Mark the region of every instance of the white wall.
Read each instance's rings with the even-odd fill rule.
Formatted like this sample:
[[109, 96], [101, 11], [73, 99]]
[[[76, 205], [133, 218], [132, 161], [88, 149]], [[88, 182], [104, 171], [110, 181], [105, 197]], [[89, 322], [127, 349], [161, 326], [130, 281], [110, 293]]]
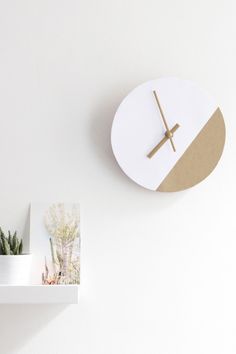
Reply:
[[[82, 294], [79, 306], [0, 306], [0, 354], [18, 353], [23, 354], [144, 354], [235, 353], [236, 309], [236, 243], [235, 222], [236, 170], [235, 163], [236, 149], [235, 136], [236, 122], [235, 93], [236, 71], [236, 43], [235, 0], [223, 0], [98, 0], [11, 0], [0, 1], [0, 224], [5, 228], [24, 230], [29, 202], [47, 200], [81, 201], [83, 209], [83, 245]], [[121, 99], [133, 88], [144, 81], [166, 75], [172, 75], [195, 80], [216, 97], [225, 116], [227, 128], [227, 143], [222, 160], [212, 175], [203, 183], [188, 191], [169, 195], [150, 192], [134, 184], [121, 172], [112, 155], [110, 144], [110, 129], [114, 113]]]

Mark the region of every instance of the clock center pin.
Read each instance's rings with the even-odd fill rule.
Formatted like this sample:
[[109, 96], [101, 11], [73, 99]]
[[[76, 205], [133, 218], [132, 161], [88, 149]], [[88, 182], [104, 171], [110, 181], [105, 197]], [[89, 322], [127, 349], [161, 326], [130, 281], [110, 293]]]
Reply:
[[173, 133], [170, 131], [166, 131], [165, 136], [169, 139], [173, 137]]

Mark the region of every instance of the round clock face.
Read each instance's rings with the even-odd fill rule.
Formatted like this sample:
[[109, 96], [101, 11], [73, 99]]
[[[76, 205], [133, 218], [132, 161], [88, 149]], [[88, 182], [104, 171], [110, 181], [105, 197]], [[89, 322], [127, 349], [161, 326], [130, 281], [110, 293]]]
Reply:
[[113, 122], [111, 136], [112, 148], [118, 163], [125, 174], [138, 184], [148, 189], [155, 191], [171, 192], [183, 190], [191, 187], [198, 183], [208, 176], [216, 166], [221, 156], [225, 141], [225, 126], [222, 114], [214, 100], [194, 83], [190, 81], [173, 78], [163, 78], [147, 82], [134, 89], [122, 102], [117, 111]]

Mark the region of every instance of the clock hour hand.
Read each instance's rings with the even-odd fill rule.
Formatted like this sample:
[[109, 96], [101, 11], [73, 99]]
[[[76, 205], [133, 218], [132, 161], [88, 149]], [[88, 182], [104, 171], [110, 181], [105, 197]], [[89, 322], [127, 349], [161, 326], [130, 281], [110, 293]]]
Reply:
[[168, 136], [168, 137], [170, 140], [172, 147], [172, 148], [174, 152], [176, 151], [174, 143], [172, 137], [173, 135], [169, 129], [168, 125], [166, 120], [162, 109], [156, 92], [154, 89], [153, 93], [157, 104], [163, 121], [166, 131], [166, 133]]
[[154, 155], [168, 139], [170, 139], [169, 135], [173, 136], [174, 132], [180, 127], [179, 124], [175, 124], [175, 125], [170, 131], [165, 133], [165, 137], [157, 144], [147, 156], [148, 158], [152, 158]]

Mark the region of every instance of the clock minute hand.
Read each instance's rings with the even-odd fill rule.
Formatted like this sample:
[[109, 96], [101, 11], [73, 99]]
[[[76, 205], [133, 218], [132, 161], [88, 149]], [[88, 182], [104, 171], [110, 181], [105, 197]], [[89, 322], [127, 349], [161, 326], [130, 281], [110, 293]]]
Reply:
[[163, 121], [164, 125], [166, 129], [166, 134], [168, 138], [169, 138], [174, 152], [176, 151], [174, 143], [172, 138], [173, 136], [173, 135], [169, 128], [166, 120], [162, 109], [157, 95], [155, 90], [154, 89], [153, 93], [157, 104]]
[[[148, 158], [152, 158], [155, 154], [161, 147], [169, 138], [166, 133], [166, 136], [155, 146], [147, 156]], [[180, 127], [179, 124], [175, 124], [175, 125], [170, 131], [171, 134], [173, 135], [176, 130]]]

